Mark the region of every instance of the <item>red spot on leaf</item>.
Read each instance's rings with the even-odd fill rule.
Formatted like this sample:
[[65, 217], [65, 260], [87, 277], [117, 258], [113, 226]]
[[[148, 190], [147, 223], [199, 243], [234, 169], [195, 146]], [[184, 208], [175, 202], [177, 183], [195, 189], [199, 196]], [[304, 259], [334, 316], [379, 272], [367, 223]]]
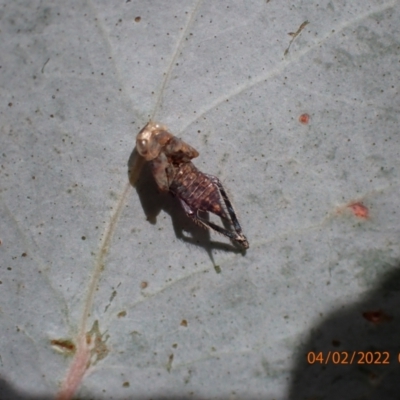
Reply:
[[303, 114], [301, 114], [299, 118], [299, 122], [303, 124], [308, 124], [309, 122], [310, 117], [309, 114], [305, 113]]
[[392, 320], [394, 318], [391, 316], [386, 314], [381, 310], [377, 310], [375, 311], [367, 311], [362, 313], [363, 317], [370, 322], [377, 325], [383, 322], [387, 322]]
[[348, 206], [352, 211], [355, 216], [360, 218], [364, 218], [365, 219], [369, 217], [369, 211], [367, 207], [360, 202], [356, 202], [358, 203], [353, 203]]

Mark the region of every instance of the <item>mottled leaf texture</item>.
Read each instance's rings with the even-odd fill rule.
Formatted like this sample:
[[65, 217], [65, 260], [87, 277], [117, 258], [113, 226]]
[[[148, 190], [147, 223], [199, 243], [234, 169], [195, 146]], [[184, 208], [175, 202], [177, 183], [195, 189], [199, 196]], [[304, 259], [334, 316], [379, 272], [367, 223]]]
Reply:
[[[240, 0], [226, 1], [120, 1], [0, 0], [0, 399], [76, 399], [390, 399], [398, 397], [400, 309], [399, 114], [400, 2], [395, 0], [313, 1]], [[220, 178], [251, 246], [244, 254], [225, 237], [197, 226], [185, 216], [177, 198], [159, 192], [147, 164], [143, 165], [134, 150], [136, 134], [150, 120], [158, 121], [200, 153], [193, 163], [203, 172]]]

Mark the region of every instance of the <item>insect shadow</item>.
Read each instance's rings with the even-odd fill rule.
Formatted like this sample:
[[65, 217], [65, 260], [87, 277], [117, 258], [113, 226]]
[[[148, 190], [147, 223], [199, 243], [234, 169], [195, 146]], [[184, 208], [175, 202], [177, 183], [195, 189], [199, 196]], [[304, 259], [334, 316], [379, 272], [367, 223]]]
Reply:
[[[149, 163], [144, 162], [135, 147], [130, 156], [128, 163], [128, 175], [130, 183], [136, 190], [148, 222], [154, 226], [157, 222], [157, 217], [161, 210], [165, 211], [171, 218], [175, 234], [177, 238], [185, 242], [204, 248], [215, 266], [212, 254], [213, 249], [230, 252], [243, 253], [243, 249], [230, 243], [225, 243], [211, 240], [210, 231], [196, 224], [190, 219], [186, 215], [178, 200], [170, 193], [161, 193], [154, 179]], [[206, 220], [210, 217], [205, 213], [201, 216]]]

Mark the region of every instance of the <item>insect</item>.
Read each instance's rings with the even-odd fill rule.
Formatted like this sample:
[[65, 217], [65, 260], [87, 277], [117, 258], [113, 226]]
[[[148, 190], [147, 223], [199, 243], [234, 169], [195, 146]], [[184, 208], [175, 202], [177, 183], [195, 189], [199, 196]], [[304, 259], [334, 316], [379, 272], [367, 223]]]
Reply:
[[[199, 153], [192, 147], [169, 132], [166, 127], [150, 121], [138, 134], [136, 140], [136, 148], [138, 152], [150, 165], [152, 173], [159, 189], [164, 192], [169, 192], [177, 197], [187, 216], [201, 226], [211, 229], [224, 235], [245, 249], [249, 248], [249, 243], [242, 230], [232, 205], [221, 183], [217, 177], [203, 173], [197, 169], [191, 161], [194, 158], [198, 157]], [[202, 217], [201, 215], [208, 212], [217, 215], [224, 223], [224, 228]]]

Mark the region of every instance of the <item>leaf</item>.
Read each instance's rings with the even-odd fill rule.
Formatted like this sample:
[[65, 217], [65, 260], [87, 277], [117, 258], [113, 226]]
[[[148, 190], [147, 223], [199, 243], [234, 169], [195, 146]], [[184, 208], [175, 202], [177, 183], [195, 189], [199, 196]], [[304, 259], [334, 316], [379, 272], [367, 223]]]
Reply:
[[[0, 268], [1, 324], [0, 393], [5, 398], [168, 398], [282, 398], [289, 392], [288, 379], [303, 367], [296, 353], [316, 326], [328, 329], [330, 317], [366, 299], [384, 275], [398, 268], [399, 241], [398, 26], [400, 9], [397, 1], [297, 2], [295, 6], [274, 1], [194, 2], [126, 2], [4, 2], [1, 13], [1, 127]], [[150, 118], [162, 123], [201, 153], [195, 166], [220, 178], [229, 192], [250, 245], [246, 255], [234, 250], [224, 237], [195, 228], [172, 197], [159, 194], [145, 166], [135, 190], [128, 181], [136, 135]], [[370, 310], [382, 310], [394, 320], [375, 329], [391, 329], [399, 318], [392, 308], [370, 303], [355, 313], [366, 324], [361, 313]], [[296, 32], [304, 21], [310, 21], [299, 34], [291, 38], [287, 32]], [[369, 387], [367, 383], [353, 397], [360, 397]], [[365, 327], [357, 332], [362, 344]]]

